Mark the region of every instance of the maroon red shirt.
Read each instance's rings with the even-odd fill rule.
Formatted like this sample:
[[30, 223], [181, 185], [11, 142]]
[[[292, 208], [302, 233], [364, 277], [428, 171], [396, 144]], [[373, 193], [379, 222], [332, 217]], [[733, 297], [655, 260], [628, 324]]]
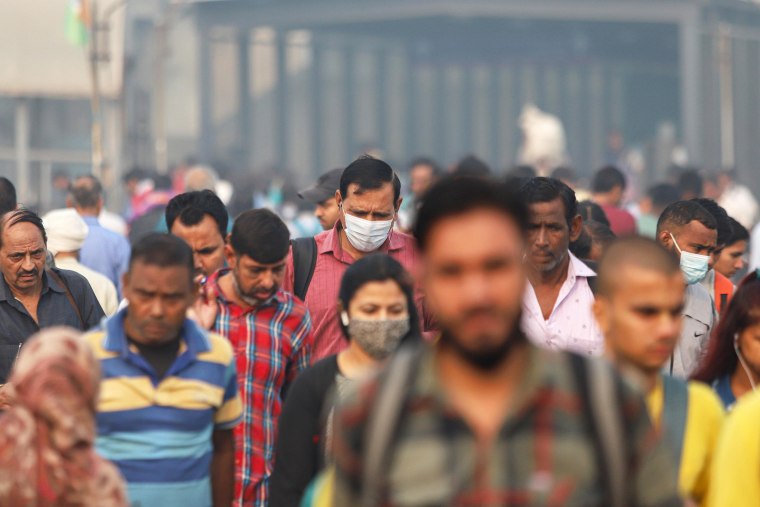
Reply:
[[635, 235], [637, 232], [637, 228], [635, 218], [627, 211], [621, 208], [608, 205], [601, 205], [601, 207], [605, 213], [610, 223], [610, 227], [616, 236], [622, 237]]
[[[305, 303], [311, 315], [314, 336], [311, 357], [313, 363], [324, 357], [337, 353], [345, 349], [348, 344], [339, 325], [337, 305], [340, 285], [343, 274], [355, 260], [349, 253], [343, 251], [340, 241], [340, 222], [331, 230], [325, 231], [315, 236], [317, 248], [317, 260], [314, 273], [305, 298]], [[415, 240], [410, 236], [393, 230], [384, 244], [380, 247], [379, 252], [385, 253], [401, 263], [410, 273], [414, 273], [419, 257]], [[415, 302], [419, 314], [423, 321], [423, 330], [433, 330], [433, 319], [424, 311], [422, 292], [415, 290]], [[292, 292], [294, 284], [292, 251], [287, 260], [283, 289]]]

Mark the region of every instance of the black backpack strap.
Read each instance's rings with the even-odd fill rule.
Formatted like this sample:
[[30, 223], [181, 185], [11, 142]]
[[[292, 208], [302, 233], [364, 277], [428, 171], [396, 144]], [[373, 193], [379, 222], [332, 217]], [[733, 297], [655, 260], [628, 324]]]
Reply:
[[607, 364], [597, 359], [588, 360], [570, 353], [570, 363], [576, 380], [590, 432], [594, 441], [594, 445], [605, 495], [605, 505], [612, 507], [624, 507], [629, 504], [627, 490], [625, 483], [627, 479], [627, 457], [624, 430], [621, 414], [620, 394], [613, 376]]
[[317, 258], [317, 248], [315, 239], [311, 237], [305, 238], [298, 238], [291, 241], [294, 276], [294, 295], [304, 302], [315, 269]]

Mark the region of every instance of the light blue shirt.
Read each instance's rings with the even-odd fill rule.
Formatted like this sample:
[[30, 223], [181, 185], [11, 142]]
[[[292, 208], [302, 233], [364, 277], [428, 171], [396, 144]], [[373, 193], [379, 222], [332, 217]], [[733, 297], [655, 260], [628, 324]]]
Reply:
[[80, 263], [89, 268], [101, 273], [114, 283], [118, 290], [120, 297], [122, 288], [122, 275], [127, 271], [128, 267], [131, 249], [130, 245], [126, 238], [101, 226], [96, 217], [90, 216], [82, 216], [90, 229], [80, 251]]

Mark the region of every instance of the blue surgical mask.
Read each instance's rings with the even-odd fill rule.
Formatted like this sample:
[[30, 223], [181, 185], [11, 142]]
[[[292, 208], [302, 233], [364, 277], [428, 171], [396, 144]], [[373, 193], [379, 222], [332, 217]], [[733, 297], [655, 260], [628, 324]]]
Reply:
[[680, 254], [680, 267], [686, 280], [687, 284], [691, 285], [701, 282], [707, 275], [709, 268], [709, 264], [710, 256], [702, 255], [682, 251], [671, 232], [670, 236]]

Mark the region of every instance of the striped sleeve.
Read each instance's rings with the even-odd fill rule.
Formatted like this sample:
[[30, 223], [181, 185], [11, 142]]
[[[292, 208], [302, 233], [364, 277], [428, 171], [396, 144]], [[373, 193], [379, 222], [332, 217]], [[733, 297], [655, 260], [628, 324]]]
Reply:
[[304, 310], [301, 320], [295, 328], [291, 338], [293, 353], [289, 361], [287, 376], [287, 380], [288, 384], [294, 380], [299, 373], [309, 367], [311, 359], [311, 350], [313, 337], [311, 319], [308, 310]]
[[242, 401], [239, 392], [234, 358], [228, 364], [225, 374], [225, 387], [223, 400], [222, 404], [214, 416], [214, 426], [215, 430], [221, 430], [230, 429], [236, 426], [242, 419]]

